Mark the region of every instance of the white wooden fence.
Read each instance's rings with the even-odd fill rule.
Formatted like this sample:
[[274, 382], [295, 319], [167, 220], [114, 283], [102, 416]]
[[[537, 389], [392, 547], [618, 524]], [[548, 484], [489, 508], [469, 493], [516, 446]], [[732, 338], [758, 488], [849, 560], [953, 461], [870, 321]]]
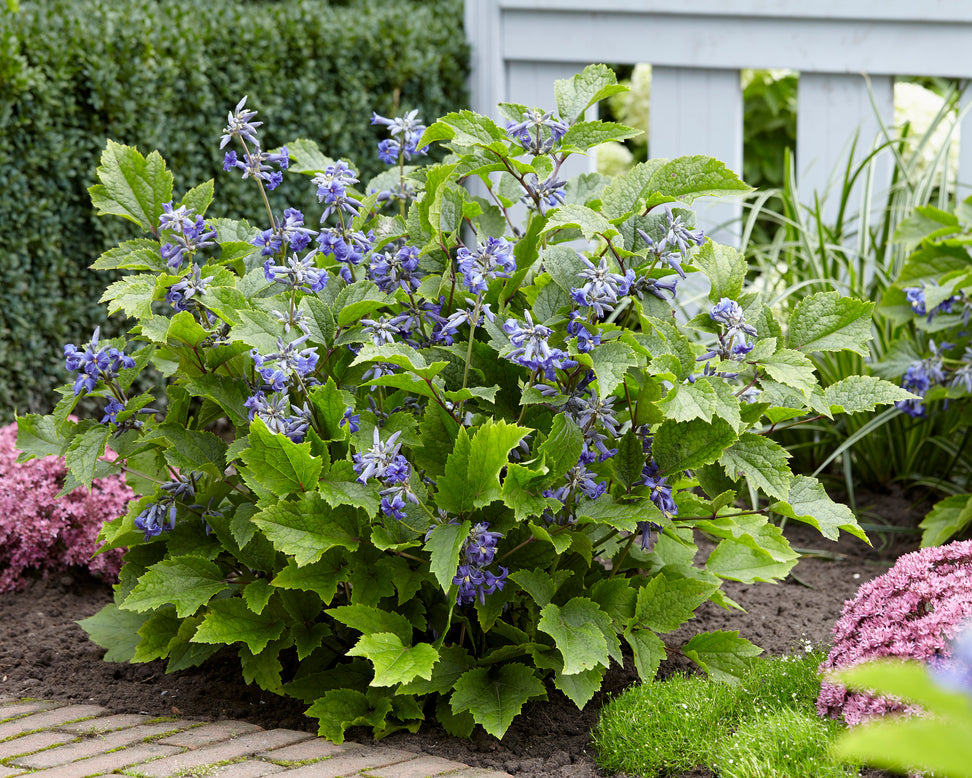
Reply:
[[[471, 96], [473, 110], [495, 117], [498, 101], [553, 108], [553, 80], [573, 76], [589, 63], [652, 64], [649, 147], [654, 158], [706, 153], [742, 173], [743, 110], [740, 69], [788, 68], [799, 71], [797, 135], [798, 182], [802, 200], [812, 202], [814, 191], [825, 193], [836, 165], [845, 160], [855, 131], [868, 150], [880, 131], [875, 106], [888, 127], [893, 123], [893, 77], [925, 75], [972, 79], [972, 3], [968, 0], [644, 0], [466, 0], [465, 26], [472, 48]], [[963, 198], [972, 192], [972, 110], [963, 114], [959, 160], [959, 181]], [[738, 216], [740, 205], [720, 204], [709, 208], [702, 219], [711, 226]]]

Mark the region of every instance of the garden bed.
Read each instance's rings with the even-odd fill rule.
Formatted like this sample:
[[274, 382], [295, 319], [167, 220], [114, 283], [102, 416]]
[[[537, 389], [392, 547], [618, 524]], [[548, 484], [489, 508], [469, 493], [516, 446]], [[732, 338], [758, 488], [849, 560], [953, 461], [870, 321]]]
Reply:
[[[239, 675], [239, 663], [232, 652], [216, 656], [204, 666], [167, 676], [162, 662], [134, 665], [104, 663], [103, 653], [74, 622], [95, 613], [112, 598], [109, 586], [79, 575], [62, 575], [35, 582], [22, 592], [0, 595], [0, 694], [100, 704], [118, 712], [140, 712], [152, 715], [179, 715], [200, 719], [235, 718], [265, 726], [314, 730], [316, 722], [303, 716], [303, 704], [245, 685]], [[834, 544], [802, 525], [788, 527], [787, 534], [795, 548], [820, 550], [825, 554], [803, 558], [783, 585], [726, 583], [725, 590], [748, 611], [728, 613], [707, 603], [682, 631], [686, 636], [705, 630], [735, 630], [772, 654], [793, 653], [808, 639], [815, 645], [826, 644], [845, 600], [852, 597], [861, 583], [886, 571], [898, 556], [917, 547], [918, 534], [897, 531], [873, 536], [875, 549], [847, 535]], [[404, 732], [389, 736], [383, 743], [415, 752], [424, 752], [529, 778], [602, 776], [591, 758], [589, 736], [601, 703], [637, 679], [632, 667], [610, 671], [602, 690], [581, 713], [564, 697], [555, 691], [548, 702], [528, 704], [501, 741], [485, 735], [470, 742], [455, 740], [431, 724], [415, 734]], [[928, 506], [913, 507], [902, 493], [858, 495], [858, 506], [867, 510], [867, 521], [880, 521], [896, 528], [915, 527]], [[662, 665], [663, 675], [682, 666], [676, 657]], [[365, 740], [370, 736], [366, 730], [352, 730], [350, 739]]]

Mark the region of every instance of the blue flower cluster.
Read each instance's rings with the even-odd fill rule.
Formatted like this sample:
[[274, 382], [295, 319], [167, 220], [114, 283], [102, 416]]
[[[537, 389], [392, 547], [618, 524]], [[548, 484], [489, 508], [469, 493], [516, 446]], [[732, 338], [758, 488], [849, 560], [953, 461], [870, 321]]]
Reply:
[[[244, 152], [243, 159], [239, 159], [235, 151], [230, 151], [225, 154], [223, 167], [226, 171], [238, 169], [243, 171], [243, 178], [252, 178], [266, 183], [268, 189], [275, 189], [282, 181], [282, 170], [289, 168], [289, 153], [286, 147], [281, 148], [279, 152], [268, 153], [261, 150], [256, 128], [263, 123], [252, 121], [257, 112], [245, 109], [245, 96], [228, 115], [227, 124], [221, 137], [220, 148], [224, 148], [233, 138], [237, 138], [243, 145]], [[277, 165], [280, 170], [273, 170], [271, 165]], [[247, 143], [251, 144], [253, 148], [247, 148]]]
[[[926, 308], [926, 296], [924, 286], [903, 288], [906, 298], [915, 314], [922, 317], [926, 316], [929, 323], [939, 314], [948, 314], [953, 312], [953, 306], [962, 300], [959, 296], [953, 295], [938, 304], [929, 312]], [[963, 324], [967, 325], [969, 313], [963, 312], [964, 317]]]
[[[381, 442], [379, 430], [376, 426], [373, 433], [373, 447], [367, 451], [353, 455], [353, 467], [359, 483], [366, 484], [372, 477], [381, 482], [383, 488], [379, 491], [381, 498], [381, 510], [387, 516], [400, 520], [405, 518], [404, 510], [406, 501], [418, 504], [419, 500], [410, 487], [411, 465], [404, 456], [400, 454], [401, 444], [399, 440], [402, 431], [393, 432], [386, 441]], [[351, 419], [348, 408], [344, 418]]]
[[[905, 400], [895, 402], [897, 408], [913, 418], [923, 418], [927, 412], [922, 400], [932, 386], [945, 385], [949, 383], [944, 364], [944, 353], [954, 346], [946, 341], [937, 346], [934, 341], [929, 341], [930, 355], [924, 359], [914, 362], [907, 368], [901, 384], [903, 388], [921, 397], [917, 399]], [[959, 381], [954, 385], [965, 385], [969, 371], [953, 377]], [[967, 349], [967, 355], [972, 355]]]
[[508, 569], [500, 566], [498, 576], [486, 569], [494, 560], [497, 542], [503, 536], [498, 532], [490, 532], [488, 523], [482, 522], [473, 526], [462, 547], [461, 559], [452, 583], [458, 586], [457, 603], [460, 606], [473, 603], [478, 599], [484, 605], [486, 596], [504, 588], [508, 573]]
[[567, 124], [552, 114], [535, 108], [527, 110], [519, 122], [508, 122], [506, 126], [507, 135], [512, 139], [520, 143], [524, 150], [536, 156], [550, 153], [563, 138], [569, 128]]
[[[177, 501], [190, 502], [195, 498], [195, 478], [193, 473], [189, 475], [177, 475], [171, 480], [161, 485], [161, 489], [166, 493], [161, 499], [146, 506], [134, 519], [134, 524], [136, 528], [143, 531], [145, 541], [157, 536], [163, 531], [170, 532], [175, 528], [177, 515]], [[196, 508], [201, 508], [201, 506], [190, 506]]]
[[388, 127], [391, 137], [378, 143], [378, 154], [379, 160], [388, 165], [395, 165], [409, 160], [416, 155], [426, 155], [428, 147], [418, 148], [417, 144], [426, 128], [417, 117], [419, 111], [413, 110], [403, 116], [389, 119], [373, 113], [371, 120], [371, 125], [382, 125]]
[[487, 291], [489, 281], [498, 278], [509, 278], [517, 270], [512, 254], [512, 244], [501, 238], [489, 237], [485, 245], [480, 244], [473, 252], [464, 246], [458, 249], [456, 258], [459, 271], [463, 274], [465, 287], [474, 294], [481, 294]]
[[591, 308], [598, 318], [602, 318], [612, 311], [617, 304], [620, 296], [627, 295], [632, 284], [635, 280], [635, 273], [631, 268], [627, 269], [624, 275], [617, 274], [609, 268], [606, 257], [602, 256], [597, 266], [585, 257], [579, 256], [584, 266], [577, 274], [584, 282], [580, 287], [571, 289], [571, 298], [579, 306]]
[[368, 270], [368, 275], [382, 291], [389, 295], [398, 287], [407, 292], [414, 292], [419, 288], [421, 277], [419, 270], [419, 250], [413, 246], [404, 245], [394, 252], [377, 252], [372, 254]]
[[192, 256], [200, 249], [214, 245], [217, 236], [216, 231], [207, 224], [201, 215], [196, 214], [184, 205], [173, 210], [171, 201], [163, 205], [163, 212], [159, 218], [159, 229], [162, 236], [168, 239], [161, 247], [160, 253], [170, 270], [178, 271], [187, 259], [191, 262]]
[[709, 314], [711, 319], [721, 325], [721, 331], [718, 336], [718, 344], [713, 350], [702, 356], [700, 360], [708, 359], [717, 356], [725, 360], [742, 361], [754, 346], [746, 341], [746, 336], [757, 337], [757, 330], [745, 321], [744, 313], [740, 305], [735, 301], [728, 298], [721, 298], [719, 303], [712, 307]]
[[272, 227], [259, 233], [251, 242], [255, 246], [259, 247], [263, 256], [271, 257], [282, 253], [303, 251], [309, 244], [312, 238], [318, 232], [304, 226], [304, 217], [302, 212], [294, 208], [287, 208], [284, 212], [284, 218]]
[[201, 270], [199, 266], [193, 265], [191, 270], [183, 276], [181, 280], [167, 287], [165, 299], [177, 312], [190, 310], [193, 306], [193, 301], [198, 302], [198, 297], [206, 294], [207, 288], [214, 276], [201, 277]]
[[568, 354], [561, 349], [549, 347], [548, 339], [553, 334], [553, 330], [541, 324], [534, 324], [530, 311], [524, 311], [525, 324], [513, 319], [507, 319], [503, 326], [503, 330], [507, 334], [514, 349], [504, 356], [509, 360], [526, 367], [535, 373], [541, 373], [549, 380], [555, 380], [555, 369], [564, 369], [576, 366], [576, 361], [570, 359]]
[[284, 435], [295, 442], [302, 442], [311, 422], [311, 411], [306, 402], [302, 406], [292, 405], [288, 392], [294, 382], [301, 387], [313, 382], [312, 374], [317, 367], [318, 357], [316, 347], [300, 348], [307, 340], [309, 336], [305, 334], [285, 344], [280, 336], [277, 340], [278, 351], [263, 356], [255, 347], [249, 352], [258, 373], [265, 383], [243, 403], [249, 413], [249, 421], [259, 417], [271, 432]]
[[675, 216], [670, 209], [666, 211], [667, 223], [667, 229], [664, 236], [657, 242], [642, 230], [637, 228], [638, 233], [648, 246], [649, 254], [655, 256], [655, 262], [659, 261], [675, 270], [678, 275], [684, 279], [686, 274], [682, 266], [690, 257], [691, 245], [701, 245], [704, 241], [705, 237], [702, 229], [690, 230], [683, 222], [681, 215]]
[[84, 346], [84, 351], [79, 351], [73, 343], [64, 345], [65, 368], [71, 372], [77, 372], [73, 387], [75, 397], [83, 392], [93, 392], [100, 380], [111, 382], [116, 378], [122, 368], [135, 368], [135, 363], [133, 358], [110, 346], [99, 347], [100, 328], [96, 328], [90, 342]]

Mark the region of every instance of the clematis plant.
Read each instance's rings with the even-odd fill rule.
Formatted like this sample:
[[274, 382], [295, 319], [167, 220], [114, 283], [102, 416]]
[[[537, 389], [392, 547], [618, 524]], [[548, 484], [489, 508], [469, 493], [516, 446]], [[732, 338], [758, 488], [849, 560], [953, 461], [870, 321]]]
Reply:
[[[738, 608], [721, 590], [721, 580], [778, 581], [798, 560], [771, 514], [810, 523], [831, 539], [842, 530], [864, 537], [850, 510], [831, 501], [815, 479], [790, 472], [785, 451], [770, 438], [776, 426], [912, 398], [910, 392], [878, 378], [854, 376], [821, 391], [808, 352], [849, 349], [864, 353], [872, 303], [819, 293], [802, 302], [786, 323], [745, 287], [746, 263], [740, 252], [705, 239], [688, 207], [697, 196], [738, 194], [749, 189], [716, 159], [650, 160], [613, 179], [594, 174], [566, 178], [564, 161], [636, 130], [584, 118], [586, 109], [622, 89], [605, 66], [593, 66], [555, 86], [556, 111], [501, 105], [507, 126], [469, 111], [448, 114], [425, 128], [414, 111], [400, 118], [373, 117], [388, 170], [362, 187], [351, 164], [326, 157], [311, 141], [299, 139], [272, 153], [260, 152], [260, 125], [243, 101], [231, 113], [221, 136], [229, 174], [241, 173], [264, 191], [267, 210], [251, 223], [212, 216], [212, 180], [173, 200], [172, 178], [160, 157], [108, 142], [91, 196], [100, 212], [127, 217], [146, 233], [104, 254], [94, 266], [135, 271], [109, 287], [103, 300], [134, 319], [117, 366], [81, 379], [80, 392], [116, 403], [108, 420], [70, 421], [77, 394], [69, 388], [51, 415], [20, 418], [20, 444], [28, 456], [63, 452], [79, 482], [121, 469], [141, 496], [101, 534], [104, 549], [128, 547], [114, 603], [82, 624], [114, 661], [168, 660], [168, 672], [202, 663], [222, 646], [236, 647], [245, 681], [305, 701], [322, 734], [339, 741], [348, 727], [367, 724], [379, 735], [435, 716], [449, 732], [468, 737], [477, 725], [500, 737], [525, 703], [558, 688], [582, 708], [599, 689], [606, 669], [629, 651], [642, 678], [651, 679], [667, 653], [678, 651], [721, 679], [736, 676], [759, 649], [732, 631], [698, 634], [682, 646], [665, 639], [705, 601]], [[673, 318], [681, 279], [692, 272], [709, 279], [709, 305], [685, 324]], [[322, 204], [313, 219], [278, 201], [281, 175], [307, 175]], [[164, 395], [134, 394], [133, 379], [151, 363], [167, 377]], [[425, 147], [445, 145], [446, 161], [415, 167]], [[695, 560], [701, 535], [718, 543], [703, 563]], [[117, 460], [101, 457], [109, 439]]]

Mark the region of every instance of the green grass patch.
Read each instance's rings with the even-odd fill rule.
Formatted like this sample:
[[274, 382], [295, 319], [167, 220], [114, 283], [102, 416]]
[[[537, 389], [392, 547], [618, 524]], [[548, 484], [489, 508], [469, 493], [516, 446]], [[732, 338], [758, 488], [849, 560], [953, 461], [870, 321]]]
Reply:
[[838, 778], [857, 775], [857, 770], [837, 763], [827, 754], [830, 743], [843, 728], [838, 722], [817, 717], [815, 703], [820, 685], [816, 670], [824, 655], [814, 652], [793, 657], [757, 659], [743, 681], [735, 686], [701, 676], [675, 675], [665, 680], [632, 687], [604, 707], [593, 735], [597, 763], [608, 772], [623, 772], [634, 777], [673, 776], [701, 765], [710, 768], [722, 778], [793, 778]]

